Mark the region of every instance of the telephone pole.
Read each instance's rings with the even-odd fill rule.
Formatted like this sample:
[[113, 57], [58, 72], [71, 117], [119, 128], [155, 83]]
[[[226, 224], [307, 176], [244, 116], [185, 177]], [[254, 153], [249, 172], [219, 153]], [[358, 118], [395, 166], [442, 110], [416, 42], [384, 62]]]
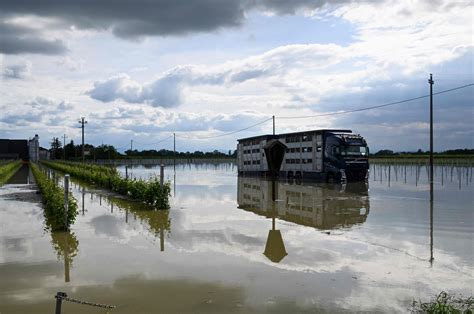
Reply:
[[430, 165], [430, 182], [433, 182], [434, 177], [433, 166], [433, 87], [434, 81], [432, 75], [431, 73], [428, 82], [430, 85], [430, 161], [429, 159]]
[[434, 196], [434, 185], [433, 156], [433, 87], [434, 81], [431, 73], [428, 82], [430, 85], [430, 261], [429, 259], [431, 267], [434, 261], [433, 252], [433, 224], [434, 214], [433, 210]]
[[80, 118], [82, 119], [77, 122], [81, 123], [82, 133], [82, 162], [85, 162], [85, 155], [84, 138], [84, 127], [87, 122], [84, 117], [82, 117]]
[[64, 133], [63, 138], [63, 160], [65, 160], [65, 159], [66, 153], [65, 155], [66, 147], [65, 149], [66, 143], [66, 137], [67, 137]]

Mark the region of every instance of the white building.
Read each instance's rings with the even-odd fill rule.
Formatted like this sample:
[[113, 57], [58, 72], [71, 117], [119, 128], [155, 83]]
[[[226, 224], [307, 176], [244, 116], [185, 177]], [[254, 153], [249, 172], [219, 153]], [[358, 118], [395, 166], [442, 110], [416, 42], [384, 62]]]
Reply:
[[29, 160], [35, 162], [37, 162], [40, 158], [39, 156], [40, 154], [39, 137], [37, 134], [32, 138], [30, 138], [28, 142]]

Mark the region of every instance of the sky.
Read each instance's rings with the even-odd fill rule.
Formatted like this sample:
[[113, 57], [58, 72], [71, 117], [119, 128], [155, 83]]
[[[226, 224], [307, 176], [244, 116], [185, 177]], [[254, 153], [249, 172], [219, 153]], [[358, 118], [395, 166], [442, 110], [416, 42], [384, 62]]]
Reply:
[[[377, 109], [352, 113], [293, 119], [284, 118], [318, 115], [380, 105], [429, 94], [428, 74], [433, 73], [435, 93], [474, 82], [473, 60], [474, 46], [474, 8], [470, 1], [406, 0], [355, 1], [347, 0], [203, 0], [199, 1], [149, 0], [122, 1], [64, 0], [0, 0], [0, 138], [29, 138], [38, 133], [42, 147], [48, 147], [52, 138], [66, 136], [77, 143], [81, 141], [80, 117], [86, 117], [85, 141], [94, 145], [111, 144], [122, 151], [129, 148], [132, 139], [134, 149], [173, 149], [172, 133], [176, 134], [177, 151], [235, 150], [238, 138], [272, 133], [271, 120], [241, 132], [231, 133], [276, 116], [276, 133], [282, 133], [327, 128], [351, 129], [365, 137], [371, 150], [388, 149], [405, 152], [429, 148], [429, 98]], [[459, 148], [474, 148], [474, 86], [434, 96], [435, 151]]]

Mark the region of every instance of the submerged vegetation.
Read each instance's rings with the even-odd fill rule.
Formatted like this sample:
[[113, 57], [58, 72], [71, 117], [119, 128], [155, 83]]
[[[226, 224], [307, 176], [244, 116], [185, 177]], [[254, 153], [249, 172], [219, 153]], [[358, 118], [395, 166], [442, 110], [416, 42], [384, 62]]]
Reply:
[[99, 186], [109, 189], [122, 195], [130, 197], [131, 199], [141, 201], [158, 209], [167, 209], [170, 207], [169, 202], [171, 187], [169, 182], [165, 183], [161, 186], [159, 179], [153, 178], [147, 181], [139, 179], [131, 179], [122, 177], [115, 168], [103, 166], [80, 163], [42, 161], [43, 164], [53, 169], [67, 173], [74, 177]]
[[19, 161], [11, 161], [5, 162], [0, 164], [0, 185], [2, 185], [9, 180], [10, 176], [11, 178], [21, 166], [21, 161], [17, 160]]
[[474, 310], [474, 297], [462, 298], [464, 297], [456, 297], [455, 295], [451, 295], [443, 291], [429, 302], [415, 301], [412, 302], [412, 306], [410, 310], [413, 313], [445, 314], [472, 314]]
[[57, 185], [53, 180], [48, 178], [34, 163], [30, 163], [31, 170], [35, 178], [36, 183], [42, 195], [45, 212], [46, 224], [52, 231], [66, 231], [75, 221], [78, 212], [77, 209], [77, 204], [71, 193], [69, 193], [68, 203], [67, 222], [66, 222], [65, 217], [66, 209], [64, 199], [64, 189]]

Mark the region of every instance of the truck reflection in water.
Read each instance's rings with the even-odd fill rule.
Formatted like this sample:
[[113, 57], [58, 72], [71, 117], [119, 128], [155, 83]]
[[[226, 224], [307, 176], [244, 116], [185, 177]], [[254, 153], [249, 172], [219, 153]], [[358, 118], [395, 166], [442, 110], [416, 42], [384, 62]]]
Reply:
[[369, 213], [370, 205], [368, 194], [368, 185], [364, 182], [347, 184], [329, 184], [304, 182], [300, 184], [295, 184], [256, 177], [238, 177], [238, 208], [252, 212], [272, 219], [272, 228], [269, 232], [264, 253], [272, 262], [280, 262], [287, 254], [280, 231], [276, 229], [275, 222], [276, 218], [301, 225], [307, 226], [322, 230], [345, 229], [365, 222]]

